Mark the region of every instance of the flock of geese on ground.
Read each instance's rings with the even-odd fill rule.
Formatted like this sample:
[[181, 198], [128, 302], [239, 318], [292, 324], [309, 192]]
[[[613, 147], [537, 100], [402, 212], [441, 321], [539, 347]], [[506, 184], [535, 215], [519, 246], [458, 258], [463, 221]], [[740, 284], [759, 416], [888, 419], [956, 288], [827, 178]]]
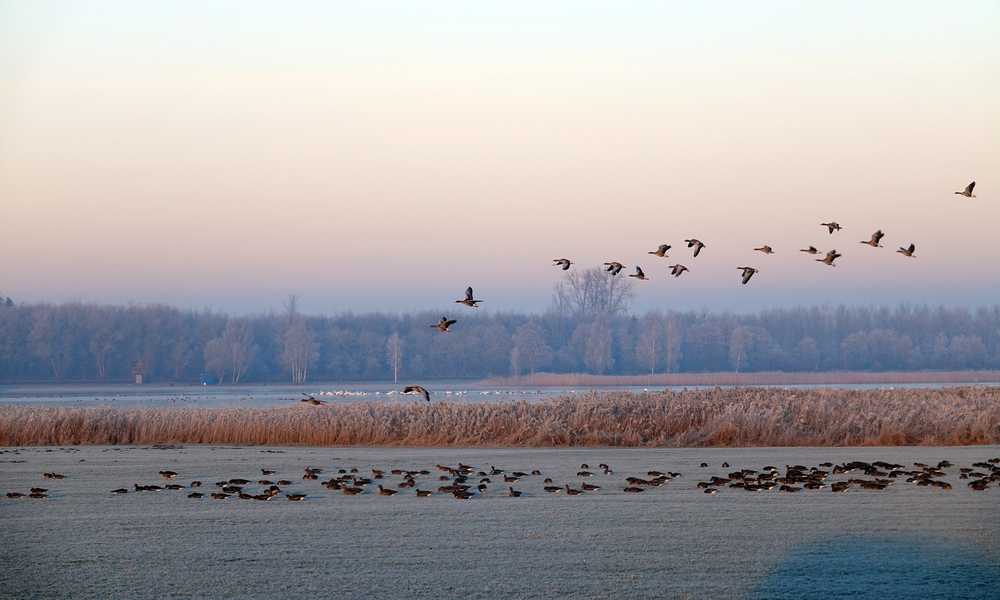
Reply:
[[[437, 464], [433, 468], [438, 474], [435, 486], [431, 469], [393, 469], [387, 473], [383, 468], [371, 467], [370, 474], [362, 474], [358, 467], [340, 468], [326, 480], [320, 481], [324, 468], [305, 466], [301, 481], [317, 481], [325, 488], [349, 496], [369, 495], [394, 496], [410, 489], [414, 497], [451, 496], [462, 501], [489, 494], [491, 489], [498, 489], [501, 496], [522, 497], [527, 491], [514, 488], [532, 484], [529, 495], [548, 494], [582, 495], [615, 485], [607, 482], [604, 486], [592, 482], [595, 477], [615, 475], [612, 466], [603, 462], [593, 471], [588, 463], [581, 464], [575, 476], [580, 481], [575, 486], [566, 481], [556, 482], [537, 469], [507, 470], [490, 465], [488, 470], [459, 462], [456, 466]], [[700, 477], [695, 486], [709, 496], [726, 488], [747, 491], [777, 491], [790, 493], [828, 488], [833, 492], [845, 492], [850, 489], [881, 491], [901, 481], [921, 487], [951, 490], [953, 486], [943, 478], [953, 473], [955, 465], [946, 459], [933, 464], [916, 462], [910, 467], [885, 461], [840, 463], [826, 462], [814, 466], [786, 465], [783, 471], [775, 466], [765, 466], [759, 469], [746, 468], [708, 477]], [[158, 475], [171, 484], [139, 484], [110, 490], [112, 494], [170, 491], [188, 491], [187, 498], [223, 500], [234, 498], [245, 500], [269, 501], [282, 495], [289, 501], [304, 501], [309, 494], [301, 492], [289, 493], [284, 490], [296, 484], [290, 479], [270, 478], [278, 473], [275, 469], [262, 468], [258, 479], [235, 477], [215, 482], [215, 491], [202, 492], [202, 481], [192, 481], [185, 485], [174, 483], [180, 473], [172, 470], [159, 470]], [[975, 492], [1000, 485], [1000, 457], [957, 468], [959, 480], [967, 480], [967, 487]], [[615, 487], [629, 494], [643, 493], [650, 489], [661, 487], [683, 475], [679, 472], [648, 470], [643, 474], [627, 477]], [[34, 487], [27, 493], [14, 491], [6, 494], [8, 499], [48, 499], [48, 488]], [[45, 472], [43, 478], [57, 480], [65, 478], [64, 474]], [[700, 463], [700, 469], [710, 469], [709, 463]], [[719, 467], [730, 470], [730, 464], [723, 462]], [[390, 485], [389, 477], [398, 477], [398, 481]]]
[[[466, 289], [464, 297], [453, 302], [476, 309], [483, 300], [475, 298], [474, 290], [471, 286]], [[447, 333], [458, 321], [443, 315], [438, 322], [429, 326], [442, 333]], [[881, 242], [886, 234], [879, 228], [867, 239], [859, 242], [875, 248], [882, 248]], [[838, 250], [833, 249], [826, 252], [823, 258], [814, 259], [830, 267], [836, 267], [835, 261], [843, 256]], [[430, 403], [430, 392], [420, 385], [409, 385], [401, 393], [421, 396]], [[740, 266], [741, 282], [745, 286], [761, 270], [751, 266]], [[696, 258], [707, 245], [697, 238], [684, 239], [687, 247], [692, 249], [692, 257]], [[605, 271], [614, 277], [627, 267], [619, 261], [604, 262]], [[669, 258], [668, 252], [673, 248], [670, 244], [663, 243], [648, 254], [661, 258]], [[913, 242], [908, 245], [899, 247], [896, 252], [908, 258], [915, 258], [916, 246]], [[819, 224], [831, 235], [840, 231], [844, 228], [835, 220]], [[677, 263], [669, 266], [671, 276], [679, 277], [690, 270], [686, 265]], [[566, 258], [553, 259], [553, 265], [566, 272], [575, 263]], [[962, 190], [953, 193], [975, 199], [974, 189], [977, 183], [973, 181]], [[640, 265], [635, 265], [635, 272], [627, 276], [643, 281], [650, 280]], [[768, 255], [775, 254], [774, 248], [766, 243], [752, 250]], [[317, 406], [327, 403], [305, 393], [302, 401]], [[811, 255], [821, 254], [817, 247], [811, 245], [799, 251]]]

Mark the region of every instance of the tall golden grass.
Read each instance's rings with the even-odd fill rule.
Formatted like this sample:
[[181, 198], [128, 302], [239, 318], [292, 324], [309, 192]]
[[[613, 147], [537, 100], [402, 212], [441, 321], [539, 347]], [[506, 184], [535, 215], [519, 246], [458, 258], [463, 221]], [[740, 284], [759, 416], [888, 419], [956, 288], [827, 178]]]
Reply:
[[799, 390], [746, 388], [697, 390], [648, 394], [604, 393], [533, 403], [528, 402], [403, 404], [362, 402], [320, 407], [301, 406], [267, 409], [229, 408], [64, 408], [0, 406], [0, 445], [149, 444], [159, 443], [263, 445], [456, 447], [563, 447], [567, 446], [696, 447], [911, 445], [1000, 444], [1000, 389], [967, 387], [938, 390]]
[[663, 373], [652, 375], [600, 375], [581, 373], [539, 373], [517, 377], [503, 377], [491, 378], [481, 381], [483, 385], [506, 386], [526, 385], [533, 386], [590, 386], [639, 385], [643, 386], [748, 385], [816, 385], [954, 383], [989, 383], [1000, 382], [1000, 371], [992, 370], [973, 371], [902, 371], [880, 372], [843, 371], [821, 372], [749, 372]]

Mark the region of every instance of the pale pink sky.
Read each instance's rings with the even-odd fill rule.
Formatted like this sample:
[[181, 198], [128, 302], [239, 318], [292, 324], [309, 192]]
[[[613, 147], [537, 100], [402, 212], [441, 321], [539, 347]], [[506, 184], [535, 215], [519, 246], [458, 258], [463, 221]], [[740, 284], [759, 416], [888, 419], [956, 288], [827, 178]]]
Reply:
[[[419, 10], [405, 4], [345, 8], [321, 4], [291, 12], [276, 5], [171, 3], [83, 5], [0, 1], [0, 292], [22, 300], [157, 301], [243, 312], [279, 307], [287, 293], [300, 293], [307, 311], [400, 310], [445, 306], [471, 283], [492, 310], [544, 309], [557, 276], [549, 259], [564, 255], [585, 266], [611, 259], [642, 266], [654, 280], [640, 285], [637, 308], [738, 308], [833, 302], [985, 304], [1000, 299], [1000, 247], [995, 242], [1000, 213], [1000, 9], [995, 2], [966, 3], [959, 12], [937, 3], [885, 3], [878, 6], [718, 5], [710, 8], [554, 3], [541, 11], [531, 3], [485, 8], [450, 2]], [[710, 246], [694, 261], [685, 249], [673, 253], [693, 271], [678, 281], [665, 279], [667, 262], [644, 253], [694, 235]], [[796, 251], [809, 243], [846, 254], [837, 269], [828, 269]], [[880, 227], [888, 233], [882, 250], [856, 243]], [[736, 265], [762, 269], [750, 286], [740, 287]], [[835, 218], [847, 229], [831, 239], [817, 224]], [[979, 181], [976, 200], [952, 195], [972, 179]], [[910, 261], [892, 251], [913, 241], [920, 258]], [[778, 252], [768, 258], [750, 250], [766, 241]]]

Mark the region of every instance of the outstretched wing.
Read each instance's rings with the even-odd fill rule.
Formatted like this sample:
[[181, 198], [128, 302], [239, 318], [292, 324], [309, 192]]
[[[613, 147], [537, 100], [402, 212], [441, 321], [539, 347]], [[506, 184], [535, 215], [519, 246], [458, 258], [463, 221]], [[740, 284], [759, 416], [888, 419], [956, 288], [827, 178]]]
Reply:
[[964, 189], [967, 194], [971, 194], [973, 191], [977, 182], [973, 181]]
[[471, 286], [466, 288], [465, 297], [467, 301], [471, 301], [474, 297], [473, 289]]

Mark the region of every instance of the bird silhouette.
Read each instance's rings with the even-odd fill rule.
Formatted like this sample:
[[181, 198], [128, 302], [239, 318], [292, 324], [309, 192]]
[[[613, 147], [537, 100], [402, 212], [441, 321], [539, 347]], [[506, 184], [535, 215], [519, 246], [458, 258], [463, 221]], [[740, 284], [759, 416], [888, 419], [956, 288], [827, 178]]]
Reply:
[[558, 259], [553, 259], [553, 266], [558, 266], [564, 271], [568, 270], [573, 263], [569, 260], [565, 258], [560, 258]]
[[607, 267], [606, 271], [610, 273], [614, 276], [620, 273], [624, 266], [621, 262], [614, 261], [602, 263]]
[[755, 268], [751, 267], [744, 266], [737, 268], [742, 271], [742, 284], [746, 285], [750, 280], [759, 270]]
[[678, 277], [685, 272], [690, 270], [687, 267], [681, 264], [670, 265], [671, 271], [671, 276]]
[[429, 326], [437, 329], [443, 333], [447, 333], [450, 327], [458, 321], [453, 319], [452, 320], [446, 319], [448, 317], [442, 316], [441, 320], [437, 323]]
[[630, 274], [627, 276], [641, 280], [648, 280], [648, 277], [644, 273], [640, 266], [637, 265], [635, 268], [636, 272], [634, 274]]
[[773, 254], [774, 252], [771, 246], [765, 244], [765, 245], [753, 249], [757, 251], [761, 252], [765, 254]]
[[455, 303], [460, 303], [473, 308], [477, 308], [477, 304], [484, 301], [475, 299], [474, 300], [473, 288], [471, 287], [467, 287], [464, 298], [459, 300], [455, 300]]
[[962, 191], [957, 191], [953, 194], [962, 195], [970, 198], [974, 198], [976, 197], [973, 191], [976, 185], [975, 181], [970, 182]]
[[896, 252], [902, 254], [907, 257], [913, 257], [916, 249], [915, 244], [911, 243], [908, 247], [900, 247]]
[[840, 224], [834, 221], [825, 223], [821, 223], [821, 226], [827, 227], [828, 231], [831, 235], [836, 231], [840, 231], [842, 228]]
[[300, 401], [314, 406], [318, 406], [327, 404], [326, 401], [319, 400], [312, 396], [308, 396], [300, 400]]
[[648, 252], [648, 254], [654, 255], [660, 257], [668, 257], [667, 253], [671, 248], [671, 246], [667, 244], [660, 244], [657, 250]]
[[698, 239], [693, 238], [691, 239], [686, 239], [687, 246], [690, 248], [694, 247], [693, 256], [697, 257], [702, 249], [706, 247], [706, 245]]
[[800, 249], [800, 253], [801, 252], [814, 255], [819, 253], [818, 249], [815, 247], [811, 245], [804, 249]]
[[886, 235], [880, 229], [873, 233], [870, 239], [866, 241], [861, 241], [860, 243], [872, 246], [873, 247], [882, 247], [880, 244], [881, 239]]
[[817, 262], [821, 262], [829, 266], [835, 266], [834, 261], [843, 255], [839, 253], [835, 249], [827, 252], [823, 259], [816, 259]]
[[402, 393], [407, 395], [413, 394], [422, 395], [426, 402], [430, 402], [430, 394], [428, 390], [422, 386], [418, 385], [408, 385], [403, 389]]

